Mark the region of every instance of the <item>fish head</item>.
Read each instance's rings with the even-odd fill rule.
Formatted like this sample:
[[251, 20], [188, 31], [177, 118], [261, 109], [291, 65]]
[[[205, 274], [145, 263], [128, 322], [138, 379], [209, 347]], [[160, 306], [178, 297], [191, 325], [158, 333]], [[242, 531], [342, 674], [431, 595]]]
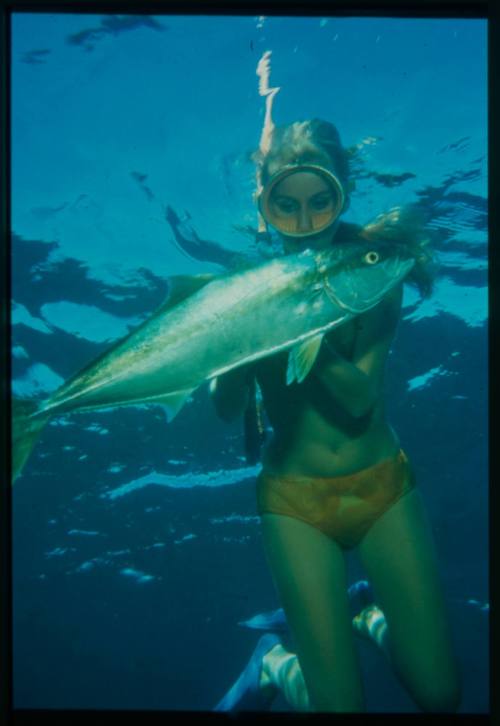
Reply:
[[415, 264], [415, 258], [403, 244], [379, 242], [351, 242], [337, 245], [329, 252], [320, 253], [317, 257], [318, 268], [324, 275], [324, 285], [327, 295], [337, 304], [355, 314], [361, 313], [373, 307], [393, 288], [405, 278]]

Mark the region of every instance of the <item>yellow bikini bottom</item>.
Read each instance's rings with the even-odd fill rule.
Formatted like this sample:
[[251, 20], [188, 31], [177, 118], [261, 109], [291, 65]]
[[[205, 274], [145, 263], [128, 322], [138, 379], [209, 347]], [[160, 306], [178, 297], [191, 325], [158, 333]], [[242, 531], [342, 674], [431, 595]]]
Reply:
[[276, 476], [262, 471], [257, 479], [257, 501], [259, 514], [270, 513], [286, 515], [303, 521], [319, 529], [345, 549], [357, 545], [375, 521], [402, 496], [415, 487], [415, 480], [407, 457], [401, 449], [395, 456], [384, 460], [370, 467], [347, 475], [331, 477]]

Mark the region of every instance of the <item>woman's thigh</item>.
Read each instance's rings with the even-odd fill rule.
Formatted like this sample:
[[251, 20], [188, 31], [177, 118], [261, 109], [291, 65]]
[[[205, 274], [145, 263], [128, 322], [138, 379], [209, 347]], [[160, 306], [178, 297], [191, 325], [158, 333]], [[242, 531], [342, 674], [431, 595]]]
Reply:
[[315, 711], [364, 711], [364, 703], [359, 666], [353, 635], [347, 592], [346, 569], [344, 556], [340, 547], [320, 531], [301, 521], [284, 515], [264, 514], [262, 518], [263, 537], [268, 561], [294, 640], [296, 649], [311, 703]]
[[441, 582], [431, 528], [418, 491], [414, 489], [404, 496], [375, 522], [359, 546], [359, 553], [368, 576], [372, 583], [377, 600], [386, 617], [389, 637], [389, 650], [395, 669], [417, 704], [425, 711], [454, 711], [458, 707], [460, 687], [457, 663], [454, 655], [447, 610]]

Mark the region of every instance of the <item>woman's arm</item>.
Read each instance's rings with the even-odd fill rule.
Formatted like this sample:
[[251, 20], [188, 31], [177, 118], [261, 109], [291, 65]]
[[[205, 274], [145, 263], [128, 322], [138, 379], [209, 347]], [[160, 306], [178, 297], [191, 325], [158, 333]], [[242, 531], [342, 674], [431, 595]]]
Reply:
[[385, 365], [399, 319], [402, 300], [402, 284], [385, 297], [375, 308], [360, 316], [360, 322], [352, 363], [335, 351], [325, 338], [313, 373], [336, 404], [341, 406], [355, 418], [361, 418], [370, 412], [381, 394]]
[[325, 390], [335, 403], [343, 408], [354, 418], [360, 418], [367, 414], [373, 407], [377, 397], [371, 378], [354, 364], [348, 361], [327, 344], [327, 350], [322, 354], [314, 373], [315, 377], [321, 382]]
[[210, 386], [213, 401], [218, 415], [224, 420], [228, 422], [232, 421], [243, 414], [248, 404], [250, 389], [253, 377], [250, 366], [242, 366], [216, 378]]

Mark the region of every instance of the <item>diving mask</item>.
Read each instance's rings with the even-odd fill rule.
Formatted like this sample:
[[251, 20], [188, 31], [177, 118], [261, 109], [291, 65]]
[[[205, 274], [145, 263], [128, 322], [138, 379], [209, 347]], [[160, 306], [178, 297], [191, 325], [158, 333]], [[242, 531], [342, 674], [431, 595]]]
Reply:
[[338, 178], [331, 172], [322, 166], [311, 164], [301, 164], [299, 165], [287, 165], [271, 177], [262, 190], [258, 201], [260, 213], [266, 222], [283, 234], [292, 237], [305, 237], [324, 231], [335, 222], [344, 207], [345, 197], [344, 190]]

